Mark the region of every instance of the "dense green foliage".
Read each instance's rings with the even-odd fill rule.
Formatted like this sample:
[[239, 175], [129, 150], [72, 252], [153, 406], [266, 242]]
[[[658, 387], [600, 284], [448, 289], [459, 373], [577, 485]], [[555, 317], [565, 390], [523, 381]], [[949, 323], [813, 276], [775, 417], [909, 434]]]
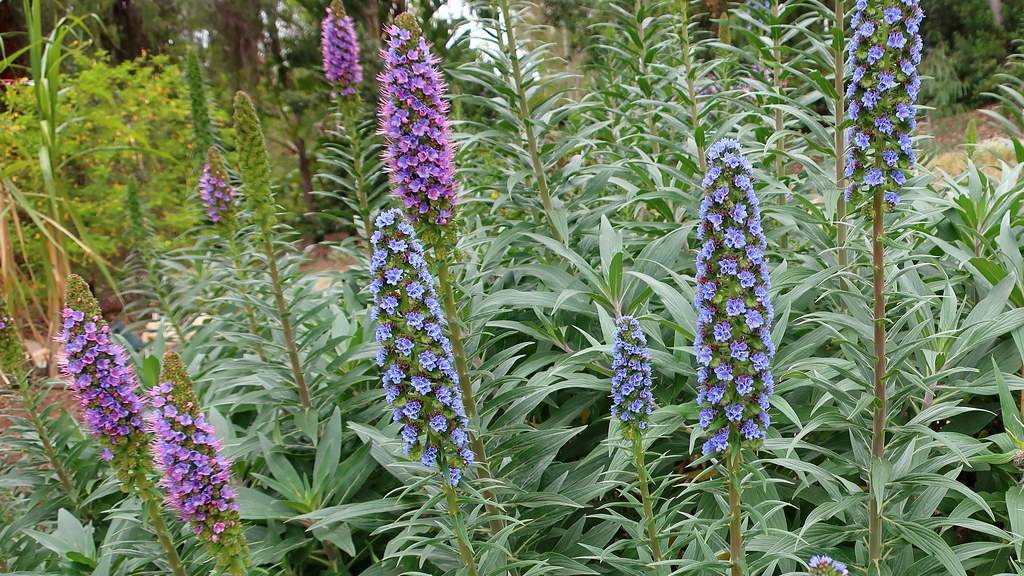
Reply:
[[[735, 9], [720, 36], [711, 35], [702, 6], [685, 0], [610, 0], [581, 15], [567, 2], [548, 3], [551, 14], [577, 22], [570, 32], [587, 47], [578, 65], [568, 65], [527, 3], [479, 0], [449, 49], [474, 56], [441, 63], [458, 88], [452, 112], [460, 193], [457, 250], [429, 263], [456, 311], [478, 412], [470, 423], [488, 463], [470, 467], [458, 489], [442, 488], [436, 471], [402, 455], [400, 430], [386, 406], [377, 364], [366, 212], [392, 206], [368, 103], [324, 107], [320, 127], [318, 218], [343, 228], [349, 237], [329, 246], [344, 270], [309, 271], [312, 250], [300, 250], [288, 210], [271, 228], [273, 194], [260, 120], [243, 94], [236, 128], [217, 126], [234, 184], [260, 194], [234, 227], [199, 224], [203, 209], [188, 185], [196, 166], [184, 75], [161, 58], [121, 65], [81, 62], [61, 104], [90, 128], [68, 125], [67, 195], [105, 255], [120, 258], [126, 238], [136, 238], [125, 291], [137, 298], [137, 318], [155, 314], [173, 327], [131, 353], [142, 388], [159, 385], [163, 352], [176, 349], [232, 466], [253, 574], [398, 576], [403, 575], [724, 575], [730, 570], [729, 478], [716, 455], [701, 456], [695, 352], [698, 220], [707, 147], [724, 137], [735, 138], [752, 164], [771, 270], [775, 386], [768, 437], [733, 464], [741, 494], [745, 576], [807, 575], [809, 557], [825, 553], [850, 565], [852, 574], [1012, 576], [1024, 572], [1024, 490], [1021, 486], [1024, 388], [1024, 163], [982, 168], [970, 162], [964, 172], [935, 177], [922, 154], [901, 194], [903, 201], [884, 217], [887, 445], [882, 458], [871, 458], [876, 353], [870, 214], [841, 203], [845, 124], [837, 125], [836, 53], [845, 53], [830, 4], [777, 0], [766, 10]], [[62, 381], [33, 374], [7, 374], [0, 393], [13, 397], [0, 434], [0, 571], [22, 574], [129, 575], [173, 570], [139, 498], [128, 495], [61, 397]], [[649, 347], [657, 407], [644, 434], [626, 438], [611, 411], [612, 348], [617, 318], [635, 315]], [[14, 88], [6, 120], [20, 186], [34, 189], [32, 113]], [[216, 564], [185, 524], [167, 513], [165, 519], [187, 574], [208, 573]], [[1021, 162], [1021, 85], [1010, 75], [991, 88], [1006, 105], [1004, 125]], [[869, 566], [868, 529], [872, 498], [881, 512], [884, 553], [879, 567]], [[129, 224], [122, 190], [134, 175], [131, 162], [146, 162], [149, 178], [126, 203], [141, 216]], [[274, 112], [263, 125], [275, 162], [284, 118]], [[141, 242], [150, 226], [177, 235], [172, 248]], [[74, 154], [97, 146], [124, 145], [131, 136], [140, 150]], [[372, 52], [363, 52], [368, 71], [380, 66]], [[1007, 35], [1018, 16], [1007, 2]]]

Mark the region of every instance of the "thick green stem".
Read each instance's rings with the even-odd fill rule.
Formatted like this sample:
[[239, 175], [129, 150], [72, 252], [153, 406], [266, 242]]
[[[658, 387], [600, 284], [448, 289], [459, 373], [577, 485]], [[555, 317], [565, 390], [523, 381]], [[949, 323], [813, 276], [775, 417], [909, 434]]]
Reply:
[[[485, 446], [480, 435], [481, 427], [472, 383], [468, 375], [468, 367], [461, 326], [461, 322], [455, 302], [454, 287], [448, 264], [449, 255], [444, 249], [435, 249], [437, 253], [439, 282], [443, 295], [445, 313], [449, 327], [453, 353], [466, 413], [477, 430], [471, 433], [471, 444], [478, 460], [478, 475], [484, 479], [490, 479], [489, 463]], [[489, 523], [492, 534], [496, 534], [504, 528], [504, 522], [500, 519], [498, 509], [491, 504], [495, 496], [486, 488], [483, 493], [488, 501], [486, 508], [491, 519]]]
[[[239, 277], [239, 279], [244, 281], [244, 276], [242, 276], [244, 268], [242, 254], [233, 230], [226, 232], [227, 235], [233, 263], [235, 268], [235, 272]], [[253, 336], [258, 338], [260, 331], [257, 321], [254, 308], [244, 293], [241, 297], [243, 301], [250, 332]], [[263, 363], [267, 360], [262, 344], [257, 340], [255, 346], [258, 356]]]
[[[846, 215], [847, 209], [845, 197], [845, 135], [841, 127], [845, 119], [845, 80], [844, 76], [845, 50], [842, 42], [837, 42], [834, 48], [834, 87], [836, 93], [834, 115], [834, 130], [835, 179], [839, 194], [836, 216], [837, 261], [841, 269], [845, 269], [848, 263], [848, 257], [846, 249], [847, 230], [846, 223]], [[834, 20], [833, 24], [838, 38], [843, 39], [844, 21], [844, 0], [834, 0]], [[840, 279], [840, 287], [845, 289], [845, 282]]]
[[[884, 290], [884, 253], [883, 249], [884, 223], [883, 219], [884, 213], [883, 187], [876, 187], [873, 196], [872, 256], [873, 266], [874, 322], [874, 408], [872, 454], [872, 463], [884, 459], [887, 404], [885, 376], [887, 368], [886, 349], [886, 312]], [[869, 573], [879, 573], [883, 553], [882, 538], [882, 512], [879, 508], [874, 490], [875, 482], [869, 482]]]
[[534, 128], [532, 116], [526, 94], [520, 61], [518, 55], [514, 24], [511, 17], [508, 0], [500, 0], [499, 5], [505, 25], [505, 31], [507, 43], [506, 47], [512, 68], [514, 85], [519, 107], [520, 119], [523, 125], [532, 167], [537, 184], [543, 208], [554, 237], [561, 242], [563, 239], [553, 219], [553, 204], [545, 168], [540, 157], [538, 141]]
[[741, 479], [741, 475], [743, 460], [741, 449], [730, 447], [731, 452], [727, 460], [729, 491], [730, 519], [730, 560], [731, 576], [743, 576], [745, 565], [742, 537]]
[[311, 401], [309, 391], [306, 385], [299, 356], [285, 299], [276, 257], [271, 239], [271, 232], [269, 224], [264, 224], [262, 232], [264, 248], [268, 269], [271, 276], [273, 292], [292, 372], [303, 410], [310, 409]]
[[368, 244], [373, 233], [373, 225], [370, 216], [368, 197], [366, 186], [366, 178], [363, 172], [362, 157], [362, 143], [358, 128], [359, 110], [360, 103], [358, 97], [352, 96], [345, 101], [339, 101], [339, 105], [349, 139], [352, 159], [352, 172], [360, 213], [363, 223], [365, 237]]
[[662, 556], [653, 508], [653, 502], [649, 490], [649, 481], [645, 463], [645, 453], [642, 439], [638, 434], [633, 440], [634, 457], [643, 509], [645, 527], [649, 542], [652, 557], [656, 563], [662, 561]]
[[683, 45], [683, 62], [686, 75], [688, 100], [690, 105], [691, 127], [694, 137], [700, 171], [703, 175], [707, 168], [704, 148], [697, 140], [697, 132], [700, 126], [700, 115], [695, 75], [692, 68], [693, 64], [689, 27], [690, 23], [688, 11], [689, 0], [680, 0], [680, 35]]
[[469, 576], [477, 576], [477, 569], [475, 556], [468, 540], [468, 536], [461, 515], [455, 490], [442, 478], [442, 486], [447, 498], [448, 507], [448, 511], [453, 523], [453, 531], [455, 534], [460, 555], [468, 570]]
[[147, 510], [151, 525], [160, 544], [164, 548], [170, 570], [174, 576], [187, 576], [181, 560], [162, 515], [159, 495], [155, 493], [152, 487], [146, 487], [140, 490], [143, 501], [143, 505]]

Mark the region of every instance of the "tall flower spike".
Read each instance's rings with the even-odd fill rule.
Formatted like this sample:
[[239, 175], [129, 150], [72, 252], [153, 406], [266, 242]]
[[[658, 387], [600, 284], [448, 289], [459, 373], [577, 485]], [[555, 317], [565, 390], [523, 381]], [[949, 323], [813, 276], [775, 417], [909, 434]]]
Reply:
[[215, 140], [215, 129], [209, 115], [209, 105], [198, 56], [195, 51], [189, 51], [186, 61], [186, 79], [190, 97], [191, 115], [197, 155], [214, 144]]
[[219, 566], [244, 575], [248, 561], [248, 552], [239, 518], [236, 494], [230, 486], [230, 463], [220, 453], [220, 446], [213, 427], [203, 415], [186, 369], [177, 354], [170, 352], [164, 356], [159, 383], [149, 391], [151, 411], [149, 420], [154, 436], [154, 457], [162, 475], [161, 484], [167, 494], [167, 501], [192, 528], [195, 535], [209, 546], [216, 558]]
[[774, 386], [770, 363], [775, 351], [770, 331], [773, 314], [770, 298], [769, 273], [765, 259], [766, 240], [762, 230], [759, 203], [753, 187], [751, 166], [742, 156], [738, 143], [725, 138], [708, 149], [708, 169], [703, 181], [705, 193], [700, 206], [700, 222], [697, 233], [702, 245], [697, 258], [697, 331], [694, 344], [698, 365], [697, 374], [699, 386], [697, 402], [701, 407], [700, 424], [710, 437], [703, 447], [703, 454], [722, 452], [729, 444], [758, 443], [765, 438], [770, 421], [768, 411]]
[[449, 106], [444, 98], [446, 86], [437, 67], [437, 62], [414, 17], [406, 13], [397, 17], [395, 23], [385, 28], [387, 48], [382, 54], [385, 61], [385, 70], [380, 77], [382, 91], [379, 115], [382, 132], [388, 142], [385, 157], [394, 187], [394, 193], [403, 201], [408, 217], [420, 226], [422, 239], [433, 247], [440, 241], [447, 246], [454, 246], [455, 232], [453, 223], [457, 192], [453, 164], [453, 149], [447, 115]]
[[327, 80], [336, 89], [335, 96], [348, 96], [356, 94], [358, 85], [362, 82], [362, 69], [359, 62], [359, 45], [355, 30], [353, 19], [345, 13], [343, 3], [339, 0], [334, 0], [327, 10], [321, 26], [322, 35], [321, 44], [324, 70]]
[[68, 278], [63, 313], [63, 327], [57, 339], [65, 345], [66, 360], [63, 367], [63, 374], [78, 398], [82, 414], [92, 433], [98, 437], [104, 447], [104, 459], [111, 460], [126, 489], [143, 487], [148, 481], [144, 476], [150, 468], [146, 447], [147, 435], [143, 418], [144, 407], [134, 370], [129, 366], [127, 354], [123, 348], [112, 341], [109, 327], [102, 317], [98, 304], [84, 280], [72, 273]]
[[438, 468], [453, 487], [459, 483], [463, 468], [474, 463], [474, 452], [469, 448], [468, 421], [464, 408], [445, 318], [435, 292], [434, 281], [424, 258], [424, 251], [412, 227], [398, 209], [382, 212], [375, 221], [376, 230], [371, 239], [374, 250], [371, 263], [371, 274], [374, 278], [369, 287], [375, 305], [372, 312], [378, 323], [375, 340], [381, 345], [376, 361], [382, 372], [382, 380], [386, 399], [393, 412], [393, 421], [403, 423], [401, 434], [405, 443], [405, 454], [420, 460], [425, 466]]
[[237, 190], [230, 185], [229, 178], [220, 153], [216, 147], [210, 146], [207, 151], [206, 161], [198, 184], [199, 194], [204, 206], [207, 218], [214, 224], [232, 220], [236, 209]]
[[239, 154], [239, 167], [242, 181], [245, 185], [244, 194], [257, 222], [271, 224], [275, 219], [276, 207], [271, 187], [271, 169], [263, 132], [256, 110], [251, 99], [246, 93], [240, 91], [235, 94], [234, 105], [234, 122], [236, 133], [236, 144]]
[[651, 375], [650, 356], [646, 346], [646, 338], [637, 320], [631, 316], [624, 316], [618, 320], [615, 335], [612, 368], [614, 372], [612, 380], [612, 401], [611, 412], [621, 423], [625, 435], [630, 438], [641, 435], [648, 425], [648, 416], [654, 411], [654, 399], [651, 389]]
[[24, 350], [13, 318], [8, 315], [8, 310], [5, 301], [0, 296], [0, 373], [10, 376], [15, 375], [22, 371], [24, 361]]
[[808, 564], [810, 576], [849, 576], [848, 570], [845, 564], [838, 562], [827, 556], [815, 556], [810, 559]]
[[892, 209], [899, 201], [899, 191], [916, 159], [910, 135], [916, 125], [916, 104], [921, 84], [917, 69], [921, 61], [923, 44], [920, 34], [920, 25], [925, 15], [917, 0], [857, 0], [849, 23], [854, 34], [849, 44], [850, 72], [846, 95], [848, 101], [847, 116], [853, 123], [849, 136], [846, 176], [851, 182], [846, 191], [848, 201], [859, 204], [863, 194], [870, 194], [880, 187], [886, 204]]

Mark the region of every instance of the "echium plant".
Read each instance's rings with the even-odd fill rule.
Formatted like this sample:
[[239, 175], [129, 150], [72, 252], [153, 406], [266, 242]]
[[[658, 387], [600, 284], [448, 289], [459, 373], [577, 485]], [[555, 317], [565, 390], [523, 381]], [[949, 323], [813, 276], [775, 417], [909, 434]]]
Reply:
[[202, 413], [186, 369], [177, 354], [170, 352], [164, 356], [159, 383], [149, 391], [149, 402], [152, 409], [148, 417], [154, 436], [153, 450], [155, 460], [162, 475], [161, 484], [167, 495], [167, 501], [191, 527], [196, 537], [208, 545], [219, 566], [239, 575], [245, 574], [249, 563], [247, 546], [239, 519], [236, 495], [230, 484], [230, 462], [223, 456], [213, 427]]
[[151, 469], [147, 447], [147, 433], [144, 420], [144, 403], [134, 371], [128, 364], [128, 356], [123, 347], [112, 342], [110, 328], [102, 316], [97, 302], [83, 279], [73, 273], [67, 280], [62, 329], [57, 339], [63, 343], [66, 357], [63, 367], [63, 373], [79, 401], [81, 412], [90, 430], [100, 441], [104, 448], [104, 459], [111, 461], [126, 490], [143, 489], [149, 484], [145, 474]]
[[206, 217], [213, 223], [231, 222], [235, 218], [237, 191], [231, 184], [220, 153], [216, 147], [211, 146], [207, 149], [205, 161], [198, 185], [199, 195], [205, 210]]
[[916, 67], [921, 63], [923, 43], [920, 34], [920, 25], [925, 15], [917, 0], [857, 0], [851, 16], [850, 27], [854, 32], [848, 46], [851, 63], [846, 93], [848, 118], [854, 123], [849, 133], [849, 149], [845, 174], [850, 180], [847, 190], [847, 199], [856, 205], [861, 202], [863, 195], [879, 190], [889, 208], [895, 207], [900, 197], [898, 192], [907, 179], [907, 173], [916, 161], [910, 134], [916, 125], [916, 101], [922, 84]]
[[700, 424], [710, 437], [703, 446], [703, 454], [723, 453], [730, 445], [757, 445], [765, 436], [770, 420], [767, 412], [774, 385], [770, 364], [775, 351], [770, 330], [773, 314], [770, 298], [770, 278], [765, 256], [767, 242], [762, 229], [758, 199], [754, 191], [751, 166], [741, 155], [739, 144], [726, 138], [712, 145], [708, 152], [708, 170], [703, 181], [705, 193], [700, 206], [700, 223], [696, 232], [702, 244], [697, 257], [697, 329], [694, 345], [698, 365], [697, 374], [699, 386], [697, 402], [701, 407]]
[[362, 70], [359, 60], [359, 46], [353, 19], [346, 13], [341, 0], [334, 0], [328, 8], [321, 24], [321, 44], [324, 72], [327, 80], [335, 90], [335, 96], [350, 96], [356, 94], [358, 85], [362, 82]]
[[845, 564], [839, 562], [827, 556], [815, 556], [810, 558], [808, 565], [810, 576], [849, 576], [848, 570]]
[[451, 348], [446, 332], [447, 324], [435, 291], [434, 280], [427, 267], [423, 247], [417, 239], [414, 229], [398, 209], [391, 209], [377, 216], [372, 243], [374, 248], [370, 271], [374, 278], [369, 287], [373, 300], [372, 314], [377, 321], [376, 340], [381, 346], [375, 361], [382, 371], [382, 385], [395, 422], [401, 422], [405, 454], [420, 460], [425, 466], [438, 468], [448, 484], [456, 487], [462, 476], [463, 469], [474, 462], [474, 453], [469, 447], [468, 423]]
[[743, 158], [737, 141], [724, 139], [708, 148], [707, 161], [708, 168], [702, 183], [705, 193], [701, 203], [697, 235], [702, 244], [697, 257], [697, 277], [696, 308], [698, 313], [694, 347], [696, 353], [698, 386], [697, 403], [701, 408], [700, 425], [710, 437], [702, 446], [704, 455], [724, 454], [728, 477], [730, 516], [730, 562], [732, 576], [742, 576], [745, 564], [741, 528], [741, 486], [742, 450], [744, 446], [758, 447], [766, 435], [770, 420], [768, 412], [774, 385], [770, 364], [775, 351], [770, 330], [773, 314], [770, 298], [770, 278], [765, 256], [767, 244], [762, 228], [758, 199], [754, 189], [751, 165]]
[[624, 436], [631, 441], [643, 508], [645, 529], [647, 533], [652, 557], [656, 562], [662, 559], [658, 533], [645, 462], [645, 449], [643, 443], [643, 436], [649, 425], [649, 417], [655, 407], [652, 385], [652, 371], [646, 337], [638, 321], [633, 316], [623, 316], [617, 321], [613, 350], [611, 391], [612, 399], [611, 413], [619, 422]]
[[145, 407], [134, 370], [129, 364], [126, 351], [111, 340], [110, 327], [103, 318], [97, 301], [82, 278], [72, 273], [67, 280], [62, 318], [63, 322], [58, 341], [63, 343], [66, 357], [63, 367], [64, 375], [79, 401], [81, 411], [91, 432], [104, 447], [103, 459], [112, 463], [125, 491], [134, 493], [142, 499], [157, 537], [165, 551], [170, 570], [176, 576], [187, 576], [161, 512], [160, 499], [149, 476], [154, 469], [148, 448], [149, 435], [144, 420]]
[[454, 246], [455, 236], [454, 220], [457, 191], [453, 165], [453, 150], [448, 119], [448, 104], [445, 98], [446, 85], [437, 67], [437, 61], [412, 14], [404, 13], [385, 29], [387, 49], [383, 52], [385, 71], [380, 75], [381, 95], [379, 115], [383, 134], [387, 139], [386, 160], [394, 186], [394, 192], [403, 202], [407, 215], [420, 229], [420, 236], [430, 247], [449, 249]]
[[311, 407], [312, 400], [306, 381], [294, 333], [273, 243], [273, 238], [277, 207], [271, 187], [271, 167], [261, 124], [253, 102], [246, 93], [238, 91], [234, 100], [234, 121], [236, 132], [236, 144], [239, 154], [239, 166], [246, 199], [258, 229], [258, 237], [271, 279], [271, 286], [294, 382], [302, 409], [306, 410]]

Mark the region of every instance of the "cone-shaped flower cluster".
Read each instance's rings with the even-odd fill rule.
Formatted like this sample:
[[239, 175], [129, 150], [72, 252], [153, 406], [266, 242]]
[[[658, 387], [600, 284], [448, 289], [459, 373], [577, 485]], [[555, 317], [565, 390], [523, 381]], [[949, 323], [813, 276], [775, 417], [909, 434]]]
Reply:
[[838, 562], [827, 556], [813, 556], [810, 560], [808, 564], [810, 576], [849, 576], [848, 570], [845, 564]]
[[0, 297], [0, 372], [6, 375], [15, 375], [21, 371], [24, 360], [23, 348], [13, 318], [7, 315], [6, 303]]
[[378, 323], [376, 339], [381, 346], [377, 358], [387, 402], [393, 410], [393, 421], [401, 422], [406, 454], [420, 460], [425, 466], [438, 467], [451, 485], [458, 485], [464, 467], [474, 463], [474, 454], [469, 447], [468, 420], [464, 408], [445, 319], [436, 295], [433, 279], [425, 263], [423, 246], [417, 241], [414, 230], [398, 209], [382, 212], [376, 219], [376, 230], [371, 238], [374, 250], [371, 263], [371, 274], [374, 278], [369, 288], [373, 296], [374, 314]]
[[357, 93], [357, 87], [362, 81], [362, 69], [359, 62], [359, 45], [355, 30], [353, 19], [347, 15], [340, 0], [336, 0], [328, 8], [321, 27], [322, 31], [321, 44], [324, 70], [327, 80], [335, 89], [335, 96], [349, 96]]
[[758, 199], [754, 191], [750, 164], [743, 158], [738, 143], [727, 139], [713, 144], [707, 153], [708, 169], [703, 182], [705, 194], [701, 204], [698, 237], [703, 242], [697, 258], [697, 331], [694, 344], [698, 365], [697, 374], [699, 386], [697, 402], [701, 407], [700, 424], [710, 437], [703, 446], [704, 455], [724, 451], [730, 444], [757, 443], [765, 437], [770, 420], [767, 410], [774, 385], [770, 365], [774, 352], [770, 331], [773, 314], [769, 293], [769, 274], [765, 258], [766, 240], [762, 230]]
[[161, 484], [167, 494], [167, 501], [192, 528], [197, 537], [210, 545], [222, 566], [228, 567], [247, 557], [245, 539], [240, 525], [235, 494], [230, 485], [230, 464], [220, 453], [220, 447], [213, 426], [208, 423], [201, 411], [188, 374], [179, 357], [173, 353], [167, 353], [164, 358], [159, 384], [149, 391], [151, 411], [148, 418], [154, 435], [154, 458], [162, 475]]
[[453, 246], [455, 230], [452, 222], [457, 199], [453, 165], [453, 149], [447, 115], [448, 105], [444, 98], [445, 84], [436, 66], [437, 62], [414, 17], [403, 13], [386, 30], [387, 50], [383, 52], [386, 68], [380, 77], [382, 94], [379, 115], [382, 131], [387, 140], [386, 159], [396, 195], [402, 200], [409, 218], [422, 226], [421, 236], [429, 245], [436, 246], [439, 241]]
[[646, 337], [636, 319], [631, 316], [624, 316], [618, 320], [615, 335], [612, 366], [614, 373], [612, 380], [612, 401], [611, 412], [621, 423], [626, 438], [636, 438], [648, 427], [648, 416], [654, 411], [654, 398], [652, 391], [650, 356], [646, 346]]
[[265, 227], [273, 224], [276, 214], [276, 206], [271, 187], [271, 169], [261, 124], [258, 115], [251, 99], [246, 93], [240, 91], [235, 94], [234, 105], [234, 124], [236, 132], [236, 144], [239, 160], [238, 165], [244, 187], [244, 193], [250, 209], [253, 213], [256, 222]]
[[66, 361], [62, 369], [70, 387], [74, 390], [79, 400], [81, 411], [92, 433], [98, 437], [105, 448], [104, 457], [111, 460], [125, 486], [137, 488], [146, 483], [145, 474], [150, 468], [146, 447], [147, 435], [143, 418], [144, 406], [134, 371], [128, 364], [127, 354], [122, 347], [112, 342], [109, 327], [103, 319], [97, 302], [83, 279], [72, 273], [67, 281], [62, 330], [57, 339], [65, 344]]
[[848, 117], [853, 123], [849, 136], [846, 176], [851, 181], [846, 193], [851, 202], [860, 203], [862, 195], [881, 191], [890, 209], [899, 202], [899, 191], [915, 161], [911, 133], [916, 125], [916, 103], [921, 84], [917, 69], [922, 59], [922, 41], [919, 27], [925, 15], [917, 0], [857, 0], [851, 18], [851, 28], [855, 31], [849, 45], [851, 71], [846, 93]]
[[207, 151], [206, 161], [198, 184], [199, 194], [204, 206], [208, 219], [214, 223], [219, 223], [233, 217], [236, 206], [237, 191], [229, 184], [229, 178], [219, 151], [211, 146]]

